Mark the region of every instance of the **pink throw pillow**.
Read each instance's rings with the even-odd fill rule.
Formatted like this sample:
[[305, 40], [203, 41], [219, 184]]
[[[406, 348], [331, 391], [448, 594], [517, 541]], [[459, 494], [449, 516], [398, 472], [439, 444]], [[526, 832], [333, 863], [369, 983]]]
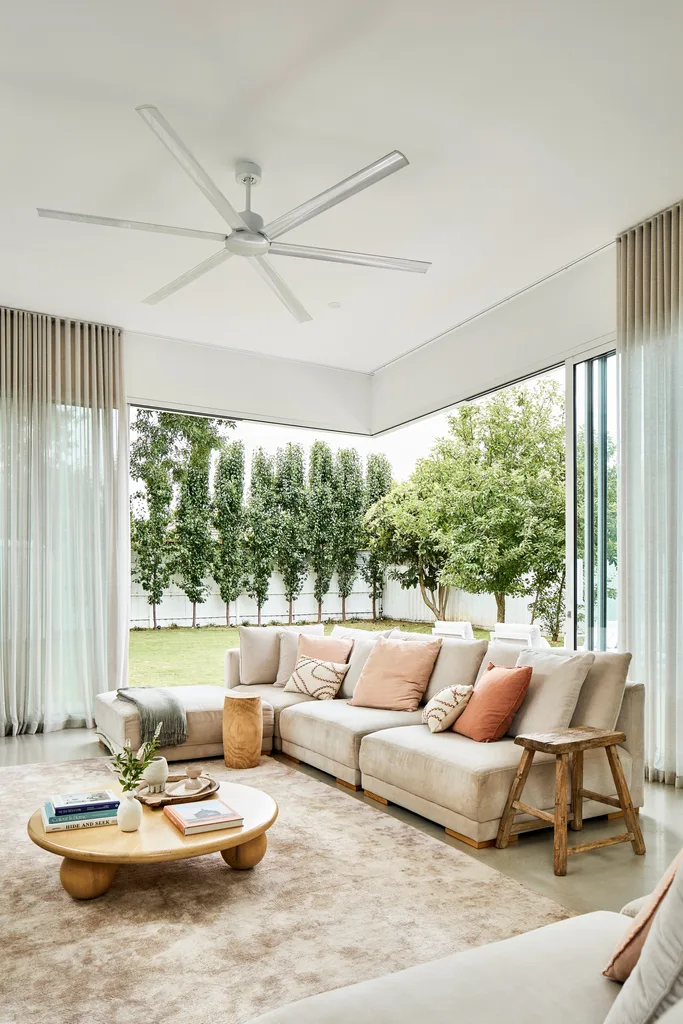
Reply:
[[473, 693], [463, 712], [452, 727], [453, 731], [479, 742], [491, 742], [501, 739], [506, 733], [529, 688], [532, 674], [531, 666], [515, 667], [511, 668], [497, 667], [490, 662], [488, 668], [474, 687]]
[[379, 638], [366, 662], [356, 685], [350, 705], [397, 711], [416, 711], [427, 688], [432, 671], [442, 643], [441, 639], [430, 641], [408, 641]]
[[353, 639], [325, 637], [312, 635], [300, 634], [297, 650], [297, 662], [300, 657], [305, 656], [316, 660], [337, 663], [346, 663], [354, 643]]

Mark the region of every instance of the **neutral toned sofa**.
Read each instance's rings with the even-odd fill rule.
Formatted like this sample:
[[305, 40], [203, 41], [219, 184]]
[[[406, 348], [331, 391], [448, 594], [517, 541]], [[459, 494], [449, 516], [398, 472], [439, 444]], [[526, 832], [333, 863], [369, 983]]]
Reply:
[[[240, 679], [240, 649], [226, 651], [225, 683], [228, 688], [260, 694], [274, 708], [274, 749], [327, 772], [347, 786], [359, 788], [437, 822], [473, 846], [488, 844], [494, 840], [504, 805], [521, 753], [511, 736], [494, 743], [479, 743], [450, 731], [433, 734], [421, 722], [422, 708], [415, 712], [387, 711], [351, 706], [348, 701], [377, 635], [335, 627], [334, 634], [355, 636], [349, 669], [338, 699], [323, 702], [285, 691], [271, 682], [246, 686]], [[625, 682], [630, 656], [617, 653], [598, 653], [584, 684], [571, 723], [623, 730], [627, 738], [619, 753], [635, 807], [643, 806], [644, 685]], [[514, 665], [520, 651], [519, 645], [444, 639], [424, 700], [451, 682], [474, 683], [489, 665]], [[525, 790], [525, 802], [550, 811], [554, 806], [554, 757], [537, 753]], [[587, 752], [584, 769], [584, 788], [609, 795], [616, 793], [603, 750]], [[586, 800], [584, 817], [613, 813], [611, 806]], [[419, 640], [419, 635], [393, 632], [393, 636]], [[572, 653], [553, 648], [554, 654]]]

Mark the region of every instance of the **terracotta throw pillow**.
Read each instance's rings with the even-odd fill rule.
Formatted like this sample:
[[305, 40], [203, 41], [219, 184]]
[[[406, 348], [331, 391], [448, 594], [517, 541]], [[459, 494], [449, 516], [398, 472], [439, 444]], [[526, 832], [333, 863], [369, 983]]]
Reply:
[[487, 670], [476, 684], [471, 697], [465, 709], [452, 726], [453, 731], [479, 742], [491, 742], [501, 739], [507, 732], [513, 719], [525, 696], [531, 682], [532, 670], [530, 666], [508, 668], [495, 666], [490, 662]]
[[619, 982], [625, 982], [636, 966], [648, 935], [660, 906], [671, 886], [683, 860], [683, 850], [681, 850], [667, 870], [647, 902], [633, 920], [632, 924], [620, 941], [611, 960], [603, 972], [606, 977]]
[[473, 685], [455, 685], [443, 689], [428, 701], [423, 710], [422, 720], [423, 724], [427, 725], [432, 733], [441, 732], [450, 728], [456, 720], [463, 712], [473, 692]]
[[441, 646], [441, 639], [425, 642], [414, 642], [379, 638], [366, 661], [356, 685], [350, 705], [389, 710], [416, 711], [427, 688], [432, 670]]
[[343, 664], [347, 662], [351, 651], [354, 645], [354, 640], [350, 638], [308, 636], [303, 634], [299, 636], [297, 652], [297, 660], [303, 656], [307, 656], [318, 660]]
[[284, 688], [285, 692], [301, 693], [319, 700], [331, 700], [335, 698], [349, 668], [348, 664], [332, 663], [305, 656], [300, 656], [297, 661], [295, 671], [287, 682]]

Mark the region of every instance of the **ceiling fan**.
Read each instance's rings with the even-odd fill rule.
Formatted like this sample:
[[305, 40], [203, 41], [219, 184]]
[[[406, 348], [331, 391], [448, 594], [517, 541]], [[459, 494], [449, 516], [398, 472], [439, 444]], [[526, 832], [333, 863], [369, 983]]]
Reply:
[[407, 165], [408, 161], [402, 153], [394, 151], [265, 225], [262, 218], [251, 209], [251, 189], [261, 181], [261, 168], [249, 161], [239, 161], [236, 167], [236, 179], [246, 190], [245, 210], [237, 212], [155, 106], [143, 105], [135, 109], [230, 227], [229, 234], [39, 208], [37, 212], [42, 217], [130, 229], [157, 232], [204, 239], [223, 243], [221, 250], [143, 300], [153, 306], [234, 256], [245, 256], [299, 323], [313, 319], [265, 256], [284, 256], [374, 267], [425, 274], [431, 264], [426, 262], [279, 242], [279, 237]]

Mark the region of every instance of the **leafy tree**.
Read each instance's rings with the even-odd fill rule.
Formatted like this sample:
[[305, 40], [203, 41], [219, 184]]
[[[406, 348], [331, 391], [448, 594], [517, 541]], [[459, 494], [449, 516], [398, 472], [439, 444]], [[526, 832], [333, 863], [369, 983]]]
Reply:
[[259, 447], [253, 454], [251, 470], [250, 488], [245, 517], [244, 547], [247, 582], [247, 592], [257, 602], [258, 625], [261, 625], [261, 612], [268, 596], [270, 580], [275, 564], [277, 537], [276, 500], [274, 470], [272, 457], [264, 453]]
[[358, 563], [362, 540], [362, 519], [365, 506], [365, 498], [362, 465], [356, 449], [341, 449], [337, 454], [335, 462], [335, 532], [334, 537], [335, 559], [339, 593], [342, 601], [342, 621], [346, 620], [346, 601], [358, 576]]
[[[369, 455], [367, 461], [365, 491], [365, 513], [391, 490], [392, 480], [391, 464], [385, 455], [374, 453]], [[365, 531], [363, 541], [368, 548], [368, 553], [360, 568], [361, 575], [364, 581], [368, 586], [372, 601], [372, 615], [374, 621], [377, 616], [377, 601], [381, 598], [384, 584], [384, 576], [387, 565], [377, 551], [373, 549]]]
[[322, 621], [323, 600], [329, 589], [335, 565], [334, 537], [335, 531], [335, 511], [334, 466], [332, 454], [329, 445], [322, 441], [315, 441], [311, 447], [309, 457], [307, 529], [310, 566], [314, 577], [314, 594], [318, 607], [318, 622]]
[[303, 587], [308, 565], [304, 452], [303, 446], [289, 443], [277, 452], [275, 485], [276, 489], [277, 517], [276, 567], [282, 576], [285, 596], [289, 605], [289, 623], [293, 623], [293, 605]]
[[212, 531], [212, 508], [210, 496], [210, 469], [212, 452], [223, 444], [220, 429], [222, 421], [208, 418], [162, 412], [159, 420], [174, 435], [177, 455], [175, 474], [179, 482], [179, 498], [176, 512], [174, 539], [175, 543], [174, 570], [180, 577], [180, 587], [192, 605], [192, 625], [196, 627], [196, 605], [205, 601], [207, 589], [205, 581], [211, 571], [214, 558], [214, 545]]
[[381, 565], [390, 566], [389, 575], [399, 583], [403, 589], [418, 587], [424, 602], [437, 619], [445, 619], [449, 588], [440, 580], [448, 555], [448, 549], [444, 541], [440, 527], [440, 511], [434, 493], [413, 475], [409, 481], [398, 485], [369, 509], [365, 517], [365, 530], [370, 553]]
[[226, 606], [226, 625], [230, 624], [229, 614], [230, 604], [236, 601], [244, 586], [244, 579], [242, 537], [244, 525], [244, 445], [242, 441], [235, 441], [226, 445], [219, 455], [214, 483], [213, 511], [216, 536], [213, 564], [213, 575]]
[[448, 558], [441, 573], [441, 581], [473, 593], [494, 593], [496, 600], [498, 621], [504, 621], [506, 596], [541, 592], [553, 584], [564, 561], [564, 437], [562, 392], [555, 381], [541, 380], [532, 386], [520, 385], [501, 390], [485, 402], [461, 406], [449, 420], [449, 436], [438, 441], [431, 456], [419, 464], [415, 474], [424, 487], [432, 488], [438, 507], [438, 526], [448, 550]]
[[133, 578], [142, 585], [152, 609], [153, 625], [157, 629], [157, 605], [161, 603], [164, 591], [169, 584], [172, 572], [171, 550], [169, 542], [172, 517], [173, 486], [172, 477], [171, 436], [159, 426], [157, 414], [148, 410], [138, 409], [134, 423], [135, 437], [131, 446], [130, 461], [131, 478], [142, 483], [142, 491], [131, 498], [131, 544], [135, 557], [133, 561]]

